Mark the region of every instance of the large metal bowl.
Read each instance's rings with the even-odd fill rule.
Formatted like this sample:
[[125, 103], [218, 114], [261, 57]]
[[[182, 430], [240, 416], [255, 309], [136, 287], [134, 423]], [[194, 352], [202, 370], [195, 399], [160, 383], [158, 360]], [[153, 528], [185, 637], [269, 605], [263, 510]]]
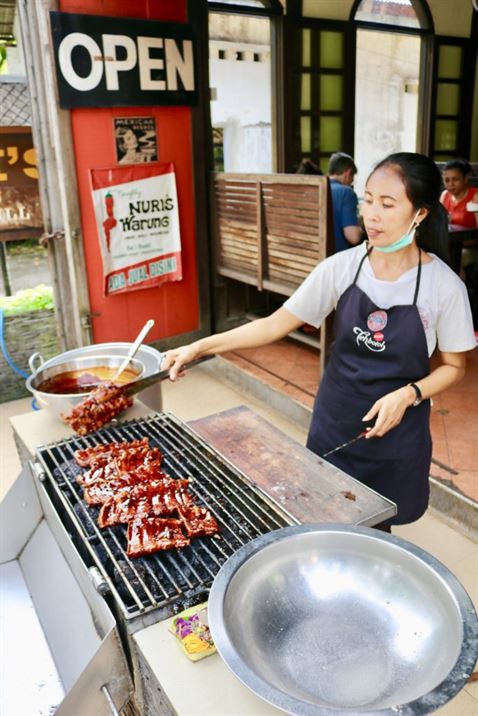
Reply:
[[264, 700], [291, 714], [310, 716], [412, 716], [430, 713], [448, 701], [463, 687], [472, 672], [478, 653], [478, 620], [469, 596], [448, 569], [425, 551], [400, 538], [368, 528], [334, 525], [303, 525], [284, 528], [258, 538], [241, 548], [225, 563], [217, 575], [210, 594], [208, 612], [212, 636], [222, 658], [243, 683]]
[[[95, 357], [105, 355], [119, 356], [125, 358], [132, 346], [131, 342], [105, 342], [73, 349], [57, 355], [45, 361], [39, 352], [34, 353], [30, 356], [29, 364], [32, 374], [38, 373], [42, 369], [68, 361], [80, 358]], [[163, 354], [152, 346], [141, 344], [135, 356], [146, 367], [142, 377], [147, 377], [160, 370], [163, 359]], [[161, 383], [158, 383], [140, 392], [137, 397], [148, 407], [155, 411], [162, 411], [162, 400]]]
[[[32, 393], [40, 408], [44, 408], [60, 420], [75, 405], [90, 395], [89, 392], [65, 394], [46, 392], [39, 390], [39, 386], [46, 380], [66, 372], [79, 370], [87, 372], [88, 368], [103, 366], [115, 369], [119, 368], [123, 360], [122, 356], [104, 355], [97, 355], [86, 357], [80, 357], [41, 368], [26, 379], [26, 387]], [[136, 380], [145, 374], [145, 365], [134, 357], [128, 367], [136, 373]]]

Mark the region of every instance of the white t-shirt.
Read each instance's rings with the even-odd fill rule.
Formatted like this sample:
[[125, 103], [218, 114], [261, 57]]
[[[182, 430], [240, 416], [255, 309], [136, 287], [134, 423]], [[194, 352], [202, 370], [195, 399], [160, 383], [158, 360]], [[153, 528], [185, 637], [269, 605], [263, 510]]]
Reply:
[[[422, 264], [417, 306], [425, 331], [429, 356], [437, 346], [443, 352], [462, 352], [475, 348], [476, 342], [470, 305], [465, 285], [461, 280], [446, 264], [433, 254], [429, 254], [432, 258], [431, 262]], [[367, 248], [364, 243], [356, 247], [338, 253], [324, 260], [314, 269], [290, 298], [284, 303], [284, 307], [303, 322], [318, 327], [329, 313], [336, 308], [339, 298], [352, 283], [360, 262]], [[409, 305], [413, 303], [418, 267], [411, 269], [394, 281], [387, 281], [375, 278], [369, 259], [365, 258], [356, 284], [378, 307], [386, 310], [394, 305]]]

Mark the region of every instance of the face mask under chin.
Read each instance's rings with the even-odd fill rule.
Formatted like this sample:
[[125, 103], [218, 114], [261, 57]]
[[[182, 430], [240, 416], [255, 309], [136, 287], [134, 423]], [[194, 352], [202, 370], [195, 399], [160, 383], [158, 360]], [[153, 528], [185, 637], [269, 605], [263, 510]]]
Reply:
[[413, 241], [415, 234], [417, 226], [415, 222], [418, 215], [420, 211], [417, 211], [414, 217], [410, 226], [409, 230], [397, 240], [391, 244], [387, 246], [383, 247], [374, 247], [374, 249], [383, 253], [392, 253], [401, 249], [409, 246]]

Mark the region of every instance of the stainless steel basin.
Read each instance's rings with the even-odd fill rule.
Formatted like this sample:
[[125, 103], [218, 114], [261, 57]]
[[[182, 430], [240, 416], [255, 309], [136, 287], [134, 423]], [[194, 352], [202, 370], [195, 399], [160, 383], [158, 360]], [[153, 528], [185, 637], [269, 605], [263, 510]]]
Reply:
[[265, 700], [288, 713], [309, 716], [425, 714], [433, 711], [451, 699], [464, 685], [472, 672], [478, 653], [478, 620], [471, 601], [462, 586], [444, 565], [423, 550], [400, 538], [371, 529], [339, 525], [301, 525], [281, 529], [258, 538], [242, 548], [226, 562], [216, 577], [209, 598], [209, 622], [217, 649], [226, 663], [245, 685]]
[[[88, 372], [89, 368], [104, 366], [114, 370], [120, 367], [123, 357], [116, 355], [99, 355], [74, 358], [64, 362], [51, 364], [47, 367], [42, 366], [40, 370], [28, 377], [26, 381], [26, 387], [33, 395], [39, 406], [46, 409], [57, 418], [62, 419], [62, 416], [70, 411], [72, 407], [90, 395], [90, 392], [61, 394], [39, 391], [39, 386], [46, 380], [70, 371], [81, 371]], [[129, 367], [136, 375], [136, 380], [145, 375], [145, 365], [134, 357], [130, 362]]]

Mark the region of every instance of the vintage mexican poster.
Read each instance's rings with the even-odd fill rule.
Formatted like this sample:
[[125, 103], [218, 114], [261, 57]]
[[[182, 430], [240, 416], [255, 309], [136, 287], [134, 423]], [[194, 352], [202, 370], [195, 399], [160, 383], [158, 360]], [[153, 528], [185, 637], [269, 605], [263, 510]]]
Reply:
[[152, 166], [138, 165], [91, 170], [92, 192], [103, 265], [105, 296], [157, 286], [169, 281], [182, 280], [181, 249], [178, 204], [174, 167], [171, 162]]
[[158, 161], [157, 135], [155, 121], [155, 117], [122, 117], [113, 119], [117, 162], [119, 165]]

